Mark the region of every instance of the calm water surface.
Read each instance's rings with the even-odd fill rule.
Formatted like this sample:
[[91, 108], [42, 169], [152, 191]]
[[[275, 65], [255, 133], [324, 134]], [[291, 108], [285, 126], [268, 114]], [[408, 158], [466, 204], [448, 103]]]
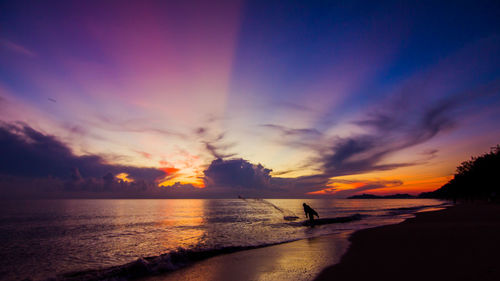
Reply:
[[[390, 199], [370, 200], [315, 199], [269, 199], [265, 200], [249, 199], [191, 199], [179, 200], [166, 199], [162, 200], [59, 200], [3, 201], [0, 207], [0, 280], [21, 280], [25, 278], [41, 280], [64, 273], [106, 268], [129, 263], [141, 257], [156, 256], [174, 251], [180, 248], [190, 251], [200, 251], [230, 247], [258, 246], [348, 231], [399, 222], [419, 210], [439, 206], [443, 202], [429, 199], [401, 200]], [[304, 201], [317, 210], [322, 218], [343, 217], [361, 213], [363, 219], [346, 223], [329, 224], [310, 228], [301, 224], [305, 219], [302, 207]], [[296, 221], [284, 221], [284, 216], [300, 216]]]

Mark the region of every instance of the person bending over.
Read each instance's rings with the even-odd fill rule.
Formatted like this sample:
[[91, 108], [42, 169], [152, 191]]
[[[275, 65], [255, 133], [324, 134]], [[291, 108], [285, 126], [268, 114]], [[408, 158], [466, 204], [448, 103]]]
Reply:
[[304, 211], [307, 219], [308, 217], [311, 224], [314, 222], [314, 216], [317, 216], [319, 219], [319, 216], [317, 212], [308, 205], [305, 203], [303, 203], [303, 205]]

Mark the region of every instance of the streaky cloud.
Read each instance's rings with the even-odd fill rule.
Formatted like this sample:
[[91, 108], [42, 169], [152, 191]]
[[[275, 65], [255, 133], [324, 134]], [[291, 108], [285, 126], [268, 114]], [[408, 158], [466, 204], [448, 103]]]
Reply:
[[284, 126], [273, 124], [264, 124], [260, 125], [260, 126], [278, 131], [281, 135], [286, 136], [296, 136], [309, 138], [322, 136], [321, 132], [314, 128], [289, 128]]
[[165, 136], [170, 137], [177, 137], [183, 139], [187, 138], [186, 134], [149, 125], [150, 120], [144, 119], [136, 119], [118, 120], [109, 116], [99, 115], [97, 121], [86, 121], [90, 124], [96, 127], [104, 130], [120, 132], [150, 133], [154, 133]]
[[37, 56], [37, 54], [36, 53], [21, 45], [13, 42], [9, 40], [5, 39], [0, 39], [0, 45], [1, 45], [5, 48], [15, 53], [23, 55], [29, 57], [33, 58]]
[[459, 121], [479, 108], [470, 106], [472, 102], [490, 97], [492, 93], [498, 93], [500, 89], [500, 81], [495, 81], [489, 84], [481, 86], [432, 102], [420, 102], [413, 104], [396, 97], [391, 104], [379, 107], [375, 112], [368, 113], [365, 117], [352, 123], [368, 129], [366, 133], [343, 138], [336, 138], [333, 145], [325, 150], [320, 150], [321, 155], [319, 159], [326, 174], [332, 177], [358, 174], [375, 171], [388, 170], [414, 165], [421, 164], [417, 162], [413, 163], [383, 163], [384, 159], [391, 154], [425, 143], [440, 134], [459, 126]]
[[[332, 187], [320, 191], [316, 194], [330, 195], [334, 195], [337, 197], [346, 197], [362, 192], [371, 191], [383, 188], [389, 188], [398, 187], [404, 184], [401, 180], [374, 180], [368, 181], [346, 180], [333, 180], [330, 184]], [[339, 189], [335, 183], [350, 184], [357, 184], [357, 187], [349, 189]]]

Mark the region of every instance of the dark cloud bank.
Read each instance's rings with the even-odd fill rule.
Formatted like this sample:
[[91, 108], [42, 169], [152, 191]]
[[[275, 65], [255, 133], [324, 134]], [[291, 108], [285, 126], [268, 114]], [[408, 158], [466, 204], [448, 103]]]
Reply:
[[[42, 133], [23, 123], [0, 123], [0, 194], [2, 198], [152, 198], [191, 197], [232, 197], [240, 194], [244, 196], [288, 196], [284, 186], [295, 186], [299, 180], [293, 180], [293, 183], [286, 179], [274, 178], [270, 175], [271, 170], [266, 168], [259, 164], [255, 165], [243, 159], [226, 159], [218, 158], [211, 163], [204, 172], [204, 181], [207, 188], [201, 189], [188, 185], [179, 183], [166, 187], [158, 187], [158, 181], [169, 176], [159, 169], [108, 164], [99, 156], [93, 155], [77, 156], [63, 143], [55, 137]], [[123, 182], [114, 176], [123, 172], [127, 173], [135, 182]], [[303, 180], [308, 184], [314, 180]], [[304, 189], [300, 189], [301, 193], [296, 195], [303, 194]]]
[[0, 149], [2, 157], [0, 164], [0, 171], [4, 174], [23, 177], [32, 178], [51, 176], [57, 178], [66, 179], [84, 176], [85, 177], [102, 177], [107, 173], [111, 173], [115, 174], [125, 172], [131, 175], [134, 179], [143, 180], [152, 180], [163, 176], [162, 172], [156, 169], [106, 164], [102, 158], [94, 155], [86, 156], [75, 156], [67, 146], [52, 136], [46, 135], [37, 131], [25, 124], [18, 123], [16, 124], [3, 124], [0, 128]]
[[[0, 127], [0, 191], [3, 197], [92, 197], [109, 196], [113, 193], [117, 196], [133, 196], [152, 188], [155, 181], [165, 176], [165, 173], [157, 169], [108, 164], [99, 156], [93, 155], [77, 156], [63, 143], [52, 136], [44, 134], [23, 123], [16, 123], [12, 124], [2, 123]], [[133, 183], [120, 182], [113, 176], [123, 172], [127, 173], [136, 181]]]
[[[178, 183], [168, 187], [158, 187], [158, 180], [169, 176], [159, 169], [108, 164], [99, 156], [93, 155], [77, 156], [63, 143], [55, 137], [42, 133], [23, 123], [0, 123], [0, 194], [2, 198], [124, 198], [217, 197], [232, 197], [240, 194], [244, 196], [300, 196], [314, 188], [320, 188], [324, 180], [322, 176], [307, 177], [295, 179], [275, 178], [270, 175], [271, 171], [259, 164], [253, 164], [243, 159], [225, 159], [219, 158], [213, 161], [204, 172], [204, 181], [207, 188], [201, 189]], [[135, 181], [130, 183], [117, 180], [115, 175], [123, 172], [127, 173]]]

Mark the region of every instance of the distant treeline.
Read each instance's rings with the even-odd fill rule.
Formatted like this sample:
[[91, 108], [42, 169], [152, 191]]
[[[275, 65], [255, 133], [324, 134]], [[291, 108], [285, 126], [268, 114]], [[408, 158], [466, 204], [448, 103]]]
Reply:
[[419, 197], [423, 198], [458, 199], [464, 199], [468, 200], [479, 199], [497, 200], [500, 190], [500, 144], [490, 150], [490, 152], [477, 157], [473, 157], [469, 160], [461, 163], [457, 169], [454, 178], [437, 190], [420, 194]]
[[356, 195], [348, 197], [347, 199], [413, 199], [418, 197], [408, 194], [401, 194], [383, 195], [383, 196], [371, 194], [363, 194], [359, 195]]

